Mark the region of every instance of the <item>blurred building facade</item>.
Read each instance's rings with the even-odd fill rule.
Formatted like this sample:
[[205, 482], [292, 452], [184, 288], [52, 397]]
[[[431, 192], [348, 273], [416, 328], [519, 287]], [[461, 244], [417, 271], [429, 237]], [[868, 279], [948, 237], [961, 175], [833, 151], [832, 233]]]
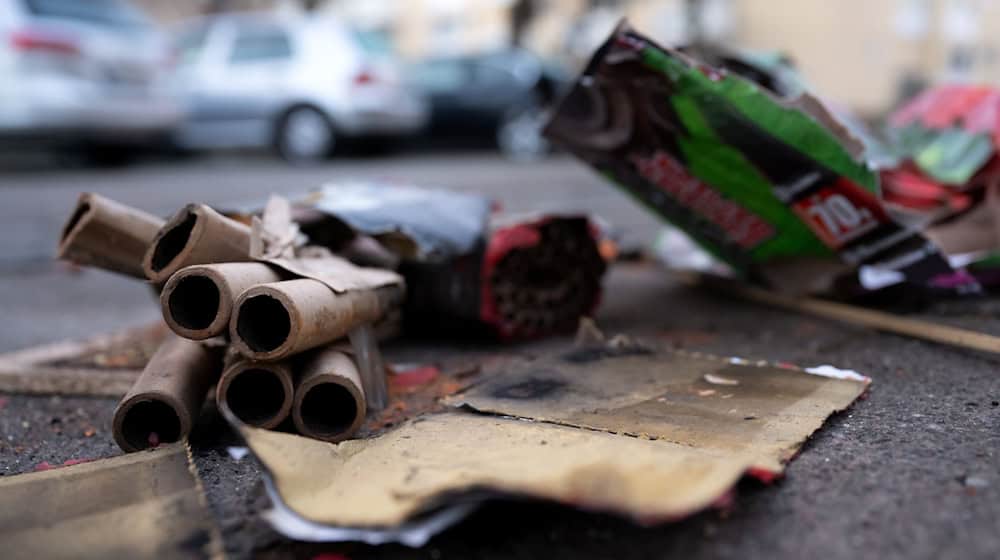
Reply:
[[210, 11], [241, 9], [267, 9], [290, 12], [308, 9], [335, 14], [360, 26], [384, 32], [406, 58], [423, 58], [497, 50], [514, 43], [573, 66], [580, 66], [623, 16], [633, 25], [667, 46], [698, 38], [752, 49], [779, 50], [791, 55], [815, 89], [825, 97], [871, 116], [884, 111], [901, 97], [928, 83], [952, 79], [1000, 83], [1000, 2], [987, 0], [404, 0], [177, 0], [170, 2], [139, 1], [160, 20], [169, 21]]
[[967, 81], [1000, 84], [1000, 69], [997, 58], [1000, 51], [1000, 3], [988, 0], [816, 0], [733, 0], [733, 20], [736, 24], [732, 38], [733, 43], [749, 48], [783, 50], [791, 55], [815, 90], [830, 99], [847, 105], [862, 114], [876, 115], [928, 83], [944, 81]]

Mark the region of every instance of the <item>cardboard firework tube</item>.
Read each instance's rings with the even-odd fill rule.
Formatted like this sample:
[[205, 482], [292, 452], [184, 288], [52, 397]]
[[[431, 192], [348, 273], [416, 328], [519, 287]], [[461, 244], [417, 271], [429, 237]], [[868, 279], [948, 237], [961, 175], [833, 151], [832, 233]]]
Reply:
[[202, 340], [228, 332], [229, 323], [235, 300], [244, 291], [255, 285], [280, 281], [282, 276], [269, 265], [255, 262], [238, 262], [187, 266], [169, 278], [160, 295], [162, 314], [169, 327], [178, 335], [193, 340]]
[[277, 360], [339, 340], [359, 325], [375, 323], [401, 293], [397, 287], [345, 291], [339, 295], [322, 282], [311, 279], [295, 279], [252, 287], [237, 298], [230, 322], [230, 335], [233, 347], [241, 354], [249, 358], [266, 361]]
[[287, 419], [292, 409], [294, 387], [292, 372], [287, 364], [280, 362], [260, 362], [243, 359], [238, 359], [229, 365], [223, 372], [216, 389], [216, 399], [218, 407], [227, 409], [243, 422], [249, 425], [266, 429], [275, 428]]
[[218, 378], [221, 368], [222, 348], [209, 348], [199, 343], [170, 335], [153, 356], [131, 389], [120, 402], [115, 412], [112, 424], [114, 439], [125, 452], [132, 452], [185, 439], [190, 433], [209, 389]]
[[95, 267], [145, 280], [145, 275], [142, 264], [144, 255], [158, 232], [164, 226], [164, 220], [160, 218], [93, 193], [82, 193], [71, 216], [63, 228], [56, 257], [83, 265]]
[[364, 421], [367, 404], [359, 371], [352, 358], [343, 352], [332, 348], [325, 348], [310, 356], [300, 372], [292, 409], [293, 422], [301, 435], [329, 442], [338, 442], [352, 437], [360, 428]]
[[172, 217], [159, 231], [143, 257], [142, 265], [145, 276], [155, 284], [161, 284], [181, 268], [192, 265], [228, 262], [245, 262], [251, 260], [249, 254], [251, 231], [248, 226], [224, 216], [204, 204], [192, 204], [185, 207]]

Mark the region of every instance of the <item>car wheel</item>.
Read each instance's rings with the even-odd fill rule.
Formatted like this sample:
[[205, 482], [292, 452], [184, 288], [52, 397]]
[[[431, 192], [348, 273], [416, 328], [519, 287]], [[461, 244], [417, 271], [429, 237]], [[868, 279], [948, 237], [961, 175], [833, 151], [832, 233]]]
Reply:
[[134, 163], [138, 158], [139, 150], [133, 147], [124, 145], [95, 143], [84, 146], [79, 155], [82, 159], [84, 165], [106, 168], [122, 167]]
[[303, 106], [295, 108], [288, 112], [280, 122], [277, 132], [276, 145], [279, 155], [286, 160], [295, 163], [304, 163], [315, 162], [323, 159], [331, 153], [335, 144], [335, 134], [331, 123], [327, 117], [317, 109]]
[[518, 161], [527, 161], [536, 160], [548, 154], [551, 150], [551, 145], [541, 134], [546, 117], [546, 112], [538, 106], [533, 106], [510, 111], [502, 120], [497, 131], [497, 143], [502, 153], [509, 158]]

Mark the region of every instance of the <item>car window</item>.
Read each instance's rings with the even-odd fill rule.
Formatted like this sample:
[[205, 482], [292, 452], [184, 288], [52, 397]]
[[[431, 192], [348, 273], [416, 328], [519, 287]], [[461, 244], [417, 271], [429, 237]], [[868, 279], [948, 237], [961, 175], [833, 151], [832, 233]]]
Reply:
[[265, 27], [247, 27], [238, 29], [229, 58], [230, 64], [238, 64], [265, 61], [271, 61], [289, 59], [292, 55], [292, 46], [288, 34], [281, 29]]
[[142, 27], [150, 25], [148, 21], [140, 11], [127, 3], [120, 0], [25, 0], [25, 8], [33, 16], [61, 19], [83, 21], [97, 24], [122, 27]]
[[392, 42], [387, 33], [375, 30], [354, 30], [353, 34], [356, 41], [366, 53], [374, 55], [389, 55], [393, 54], [394, 50]]
[[483, 61], [473, 64], [473, 74], [474, 80], [477, 86], [487, 87], [504, 86], [508, 87], [517, 82], [514, 75], [509, 68], [492, 61], [487, 62]]
[[196, 27], [184, 30], [180, 32], [175, 36], [174, 45], [178, 58], [178, 63], [182, 65], [196, 62], [204, 48], [207, 41], [210, 28], [206, 25], [201, 25]]
[[467, 85], [470, 80], [470, 68], [460, 60], [439, 60], [424, 63], [419, 66], [415, 74], [416, 81], [424, 90], [432, 93], [453, 91]]

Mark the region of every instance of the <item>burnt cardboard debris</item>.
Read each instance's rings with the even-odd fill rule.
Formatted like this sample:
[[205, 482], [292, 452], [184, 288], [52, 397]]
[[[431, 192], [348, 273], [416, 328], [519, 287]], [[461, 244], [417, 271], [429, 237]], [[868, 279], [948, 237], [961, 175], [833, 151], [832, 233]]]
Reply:
[[[857, 158], [857, 143], [824, 105], [804, 91], [770, 91], [758, 81], [763, 72], [736, 72], [702, 62], [695, 53], [663, 48], [623, 23], [599, 50], [553, 116], [545, 133], [691, 238], [746, 279], [801, 292], [802, 279], [783, 286], [781, 275], [767, 274], [768, 267], [803, 261], [807, 273], [817, 258], [840, 263], [842, 272], [864, 265], [897, 271], [911, 282], [924, 284], [941, 275], [954, 277], [954, 271], [937, 247], [920, 234], [920, 228], [903, 223], [888, 213], [879, 198], [878, 175]], [[951, 289], [974, 292], [979, 286], [969, 277], [952, 284]], [[813, 273], [834, 279], [821, 267]]]
[[[997, 148], [1000, 131], [1000, 90], [988, 86], [949, 84], [927, 89], [896, 110], [889, 118], [889, 130], [895, 161], [881, 169], [884, 198], [893, 209], [906, 219], [926, 226], [926, 234], [955, 262], [961, 263], [968, 273], [989, 288], [995, 288], [1000, 278], [997, 265], [1000, 242], [997, 236], [1000, 165]], [[946, 290], [952, 278], [944, 277], [936, 285]]]
[[[749, 455], [756, 461], [755, 466], [778, 472], [799, 446], [804, 432], [818, 429], [825, 417], [824, 410], [845, 406], [864, 390], [866, 380], [843, 381], [824, 379], [797, 371], [768, 366], [747, 366], [712, 357], [695, 357], [679, 352], [646, 353], [587, 362], [544, 360], [517, 365], [447, 400], [480, 411], [646, 438], [661, 439], [695, 447]], [[768, 427], [763, 431], [733, 420], [750, 416], [767, 419]], [[511, 388], [559, 387], [527, 398]]]
[[555, 393], [568, 387], [564, 381], [547, 377], [547, 370], [534, 371], [534, 376], [492, 389], [491, 395], [498, 399], [525, 400], [531, 400], [549, 398]]
[[626, 356], [645, 355], [654, 353], [651, 348], [638, 344], [602, 344], [600, 345], [582, 346], [574, 349], [562, 355], [562, 360], [571, 363], [586, 363], [606, 359]]
[[749, 470], [779, 474], [804, 441], [833, 412], [849, 406], [867, 387], [868, 379], [855, 375], [837, 379], [786, 367], [741, 365], [725, 359], [672, 352], [652, 352], [573, 363], [559, 356], [505, 365], [481, 375], [467, 391], [443, 399], [449, 409], [432, 409], [372, 438], [331, 444], [245, 427], [240, 431], [267, 471], [278, 511], [270, 518], [281, 532], [308, 525], [312, 536], [342, 534], [328, 531], [364, 531], [371, 538], [381, 530], [409, 522], [449, 504], [460, 505], [492, 495], [516, 495], [557, 501], [586, 509], [612, 511], [646, 523], [675, 519], [710, 506], [727, 492]]
[[[228, 376], [217, 387], [217, 405], [265, 468], [275, 508], [268, 519], [284, 534], [298, 539], [421, 543], [493, 495], [531, 497], [622, 515], [647, 524], [672, 520], [720, 503], [747, 472], [772, 480], [828, 416], [851, 405], [867, 388], [868, 378], [826, 367], [807, 370], [655, 349], [625, 338], [595, 341], [545, 358], [462, 372], [426, 366], [395, 382], [387, 380], [376, 340], [377, 327], [447, 325], [511, 341], [571, 330], [600, 303], [602, 275], [616, 252], [597, 221], [585, 216], [501, 216], [484, 197], [361, 182], [330, 185], [292, 206], [273, 197], [261, 215], [227, 216], [199, 203], [187, 206], [166, 223], [103, 199], [85, 197], [65, 228], [63, 256], [136, 276], [139, 269], [162, 291], [164, 315], [185, 314], [204, 327], [188, 328], [167, 320], [177, 334], [206, 342], [179, 341], [195, 354], [212, 354], [212, 367], [196, 367], [192, 358], [165, 368], [158, 362], [180, 339], [173, 336], [150, 361], [121, 367], [133, 388], [120, 408], [146, 407], [145, 420], [181, 419], [166, 429], [125, 429], [116, 417], [116, 437], [127, 452], [150, 446], [158, 450], [115, 459], [133, 467], [154, 456], [176, 460], [166, 442], [185, 439], [227, 355]], [[973, 190], [992, 155], [979, 138], [945, 163], [933, 158], [954, 131], [926, 141], [899, 170], [876, 172], [862, 161], [864, 147], [844, 123], [778, 65], [756, 64], [708, 46], [670, 51], [622, 25], [601, 49], [553, 117], [548, 134], [680, 229], [745, 279], [783, 289], [816, 285], [864, 266], [893, 272], [908, 282], [970, 293], [978, 288], [940, 249], [986, 250], [983, 232], [992, 229], [989, 190]], [[202, 556], [218, 542], [193, 508], [172, 540], [145, 543], [139, 554]], [[98, 224], [97, 238], [116, 227], [115, 215], [143, 222], [124, 250], [87, 241], [84, 226]], [[197, 272], [215, 282], [216, 294], [173, 303], [181, 281]], [[250, 398], [251, 416], [236, 415], [237, 401], [266, 394], [280, 404], [273, 415], [258, 414], [263, 404]], [[896, 205], [935, 212], [915, 218], [884, 204], [879, 181], [889, 182]], [[278, 382], [229, 391], [243, 381], [271, 372]], [[156, 518], [159, 496], [146, 496], [138, 507]], [[236, 282], [223, 269], [251, 271], [253, 279]], [[59, 376], [51, 376], [28, 390], [52, 390]], [[146, 387], [156, 369], [172, 380]], [[169, 414], [149, 408], [157, 402], [173, 410]], [[184, 486], [184, 499], [201, 500]], [[22, 539], [18, 528], [2, 538]]]
[[118, 558], [222, 558], [222, 544], [185, 445], [178, 444], [150, 451], [0, 479], [0, 542], [6, 558], [80, 558], [93, 559]]

